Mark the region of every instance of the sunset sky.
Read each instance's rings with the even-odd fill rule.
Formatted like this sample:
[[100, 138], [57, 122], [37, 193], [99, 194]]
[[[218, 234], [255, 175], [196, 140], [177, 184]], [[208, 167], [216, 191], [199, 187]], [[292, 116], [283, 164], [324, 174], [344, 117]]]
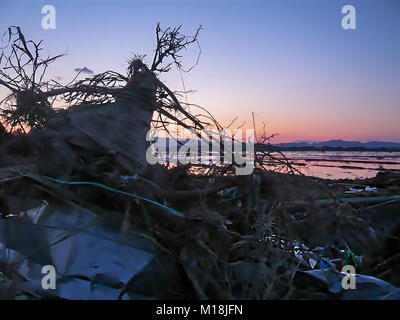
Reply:
[[[192, 34], [200, 23], [204, 28], [200, 34], [201, 57], [197, 67], [183, 76], [186, 89], [195, 89], [196, 93], [189, 95], [188, 100], [206, 108], [225, 126], [238, 116], [238, 126], [243, 120], [251, 128], [251, 113], [254, 112], [258, 123], [266, 122], [268, 133], [280, 133], [275, 142], [337, 139], [366, 141], [371, 140], [400, 141], [400, 0], [259, 0], [212, 0], [74, 1], [0, 0], [0, 32], [5, 32], [10, 25], [19, 25], [27, 37], [36, 40], [44, 39], [44, 46], [51, 54], [68, 53], [66, 57], [54, 64], [48, 74], [53, 77], [60, 76], [66, 83], [73, 78], [75, 68], [86, 67], [98, 74], [109, 69], [124, 73], [127, 59], [137, 52], [151, 57], [154, 49], [155, 39], [154, 29], [158, 21], [164, 26], [183, 25], [184, 34]], [[345, 3], [356, 7], [357, 30], [345, 30], [341, 27], [342, 7]], [[42, 7], [48, 3], [56, 7], [56, 30], [45, 30], [41, 28]], [[162, 78], [172, 90], [184, 90], [178, 71]], [[193, 47], [183, 59], [188, 67], [195, 62], [198, 48]], [[1, 89], [0, 97], [6, 92]]]

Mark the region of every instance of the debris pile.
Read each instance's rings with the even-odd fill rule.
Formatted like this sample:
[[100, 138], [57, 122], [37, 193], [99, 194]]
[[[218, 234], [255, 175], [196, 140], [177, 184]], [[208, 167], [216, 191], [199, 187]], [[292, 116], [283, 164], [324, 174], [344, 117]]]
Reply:
[[[67, 181], [60, 179], [52, 179], [33, 173], [22, 174], [19, 179], [8, 179], [1, 182], [1, 197], [6, 201], [9, 212], [0, 220], [1, 234], [0, 261], [2, 282], [0, 286], [2, 298], [122, 299], [364, 299], [399, 299], [399, 282], [398, 257], [400, 221], [398, 200], [369, 205], [347, 203], [338, 198], [332, 203], [319, 204], [303, 190], [316, 188], [321, 193], [333, 193], [329, 182], [305, 177], [274, 174], [257, 170], [254, 174], [260, 181], [256, 202], [240, 177], [230, 176], [210, 177], [189, 174], [183, 166], [169, 169], [159, 165], [157, 179], [153, 179], [145, 173], [113, 185], [84, 181]], [[53, 265], [57, 271], [56, 290], [42, 289], [42, 266]], [[355, 266], [357, 289], [344, 291], [341, 284], [345, 275], [340, 272], [345, 265]], [[278, 193], [280, 189], [290, 190], [297, 184], [304, 196], [299, 200], [295, 193]], [[343, 199], [349, 196], [343, 192]]]
[[[205, 124], [186, 110], [173, 92], [158, 79], [157, 73], [170, 70], [161, 63], [168, 56], [180, 67], [178, 52], [197, 40], [197, 34], [189, 40], [180, 34], [180, 28], [163, 30], [157, 25], [158, 50], [150, 69], [137, 57], [131, 61], [127, 77], [109, 71], [61, 88], [58, 84], [45, 91], [36, 87], [30, 103], [39, 108], [52, 96], [61, 96], [72, 105], [66, 110], [53, 111], [40, 121], [32, 117], [32, 110], [27, 110], [32, 131], [28, 133], [1, 132], [1, 153], [9, 158], [0, 165], [0, 298], [7, 299], [379, 299], [400, 299], [399, 259], [400, 231], [399, 176], [379, 173], [375, 179], [355, 182], [356, 186], [344, 181], [332, 181], [267, 171], [260, 165], [251, 175], [235, 177], [232, 165], [217, 167], [211, 164], [200, 174], [193, 173], [191, 164], [174, 166], [150, 165], [145, 161], [146, 133], [152, 123], [166, 125], [166, 119], [173, 120], [183, 127], [194, 131], [204, 128]], [[349, 265], [356, 269], [356, 289], [347, 290], [343, 286], [342, 268]], [[27, 55], [32, 55], [18, 27], [14, 44]], [[56, 270], [55, 285], [44, 283], [43, 271], [50, 266]], [[23, 128], [22, 120], [11, 115], [6, 124]], [[14, 83], [9, 99], [15, 98], [23, 88]], [[17, 101], [12, 110], [24, 111]], [[293, 171], [289, 162], [279, 164]], [[356, 188], [364, 192], [345, 192]]]

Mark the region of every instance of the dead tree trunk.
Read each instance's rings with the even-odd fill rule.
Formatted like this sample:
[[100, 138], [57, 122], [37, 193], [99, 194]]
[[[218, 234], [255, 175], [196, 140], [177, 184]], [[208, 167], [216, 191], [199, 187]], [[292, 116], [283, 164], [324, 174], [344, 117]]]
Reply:
[[57, 177], [70, 177], [74, 170], [91, 175], [98, 175], [104, 172], [116, 169], [127, 174], [140, 174], [146, 169], [147, 163], [145, 155], [149, 144], [146, 139], [156, 106], [156, 87], [149, 74], [151, 71], [145, 70], [138, 72], [132, 82], [129, 82], [117, 97], [115, 102], [97, 105], [89, 104], [73, 107], [65, 114], [50, 120], [44, 130], [44, 144], [41, 149], [41, 155], [38, 165], [38, 169], [41, 174]]

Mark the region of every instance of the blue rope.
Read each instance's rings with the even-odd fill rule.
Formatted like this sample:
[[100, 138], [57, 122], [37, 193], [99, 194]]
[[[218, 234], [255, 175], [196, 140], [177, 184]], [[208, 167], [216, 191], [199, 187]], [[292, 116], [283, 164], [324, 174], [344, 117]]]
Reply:
[[90, 185], [102, 188], [109, 191], [126, 195], [135, 198], [142, 200], [162, 208], [177, 216], [181, 217], [185, 216], [180, 212], [176, 210], [162, 204], [156, 201], [131, 193], [126, 192], [121, 190], [110, 187], [99, 183], [87, 181], [67, 181], [46, 176], [41, 176], [51, 181], [62, 184], [75, 185]]

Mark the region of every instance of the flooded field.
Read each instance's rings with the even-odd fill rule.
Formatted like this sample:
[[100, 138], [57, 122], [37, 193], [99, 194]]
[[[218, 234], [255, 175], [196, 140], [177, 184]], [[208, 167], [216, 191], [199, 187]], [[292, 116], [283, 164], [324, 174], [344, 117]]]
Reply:
[[[383, 170], [400, 171], [400, 152], [363, 151], [285, 151], [283, 153], [290, 162], [295, 165], [295, 168], [305, 175], [328, 179], [358, 179], [375, 177], [378, 171]], [[178, 158], [175, 153], [162, 152], [157, 154], [162, 159], [159, 163], [167, 163], [167, 158], [169, 158], [170, 164], [179, 162]], [[199, 162], [207, 163], [213, 160], [215, 164], [221, 159], [216, 155], [205, 155], [195, 158], [198, 164]], [[277, 159], [282, 157], [277, 153], [271, 153]], [[201, 173], [204, 171], [197, 171], [193, 171], [197, 173]], [[272, 165], [271, 170], [275, 171]]]
[[287, 158], [300, 165], [299, 170], [306, 175], [330, 179], [353, 179], [374, 177], [379, 170], [383, 169], [400, 171], [400, 152], [359, 151], [287, 151], [285, 154]]

